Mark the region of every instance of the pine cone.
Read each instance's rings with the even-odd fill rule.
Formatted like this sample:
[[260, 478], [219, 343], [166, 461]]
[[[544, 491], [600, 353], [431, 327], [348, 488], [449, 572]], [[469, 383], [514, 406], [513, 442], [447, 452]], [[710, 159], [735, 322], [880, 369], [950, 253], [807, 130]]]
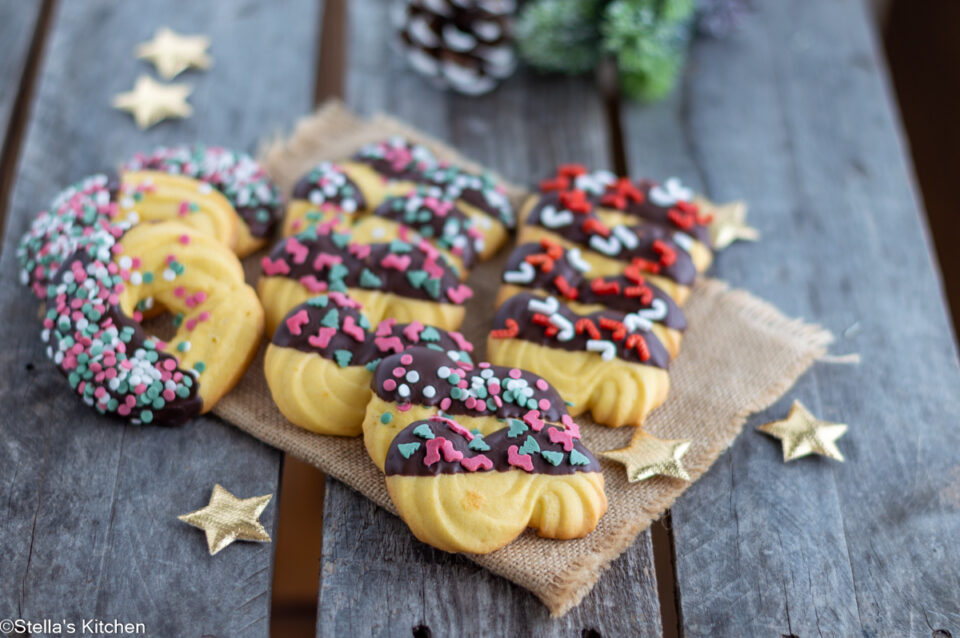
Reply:
[[513, 73], [516, 63], [512, 34], [512, 18], [516, 8], [515, 0], [404, 0], [399, 2], [394, 19], [398, 30], [399, 44], [412, 67], [421, 74], [434, 79], [438, 84], [468, 95], [479, 95], [490, 91], [502, 80]]

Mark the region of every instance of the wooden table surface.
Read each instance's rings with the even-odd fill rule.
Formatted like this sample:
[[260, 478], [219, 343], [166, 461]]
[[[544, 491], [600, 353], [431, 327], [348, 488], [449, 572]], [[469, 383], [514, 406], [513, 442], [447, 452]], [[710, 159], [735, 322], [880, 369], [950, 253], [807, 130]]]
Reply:
[[[317, 635], [443, 636], [461, 633], [510, 636], [731, 635], [754, 636], [960, 636], [960, 375], [957, 353], [882, 56], [866, 10], [859, 0], [757, 1], [742, 30], [728, 39], [696, 41], [681, 85], [671, 98], [652, 107], [608, 101], [590, 80], [517, 75], [489, 97], [469, 98], [439, 92], [407, 70], [390, 50], [386, 1], [350, 0], [344, 24], [323, 24], [326, 6], [317, 0], [120, 2], [116, 0], [0, 0], [0, 196], [5, 225], [0, 271], [0, 321], [8, 334], [0, 359], [0, 618], [143, 621], [150, 635], [262, 636], [268, 633], [273, 545], [237, 544], [211, 559], [198, 533], [175, 517], [204, 504], [215, 481], [241, 496], [278, 492], [282, 455], [213, 417], [201, 418], [179, 429], [121, 427], [81, 406], [43, 355], [33, 299], [17, 283], [14, 246], [32, 217], [64, 185], [158, 144], [201, 141], [254, 150], [263, 138], [286, 130], [313, 106], [316, 89], [342, 76], [342, 98], [359, 113], [389, 112], [461, 148], [466, 154], [521, 182], [533, 182], [561, 162], [575, 161], [660, 178], [675, 174], [717, 200], [745, 198], [764, 240], [721, 254], [712, 273], [769, 300], [789, 314], [821, 323], [838, 335], [835, 353], [860, 353], [861, 365], [817, 364], [779, 403], [750, 419], [742, 437], [671, 509], [672, 566], [655, 571], [649, 531], [609, 569], [585, 602], [561, 620], [551, 619], [532, 595], [464, 560], [421, 545], [395, 519], [332, 479], [326, 486]], [[194, 86], [194, 116], [140, 132], [109, 100], [150, 68], [133, 58], [133, 48], [161, 26], [212, 36], [213, 69], [181, 78]], [[822, 418], [851, 424], [840, 444], [848, 462], [809, 459], [783, 465], [778, 445], [752, 428], [783, 415], [796, 397]], [[675, 606], [676, 626], [664, 627], [661, 602]], [[267, 530], [276, 537], [276, 503], [262, 517]], [[674, 590], [673, 600], [660, 601], [657, 582]]]

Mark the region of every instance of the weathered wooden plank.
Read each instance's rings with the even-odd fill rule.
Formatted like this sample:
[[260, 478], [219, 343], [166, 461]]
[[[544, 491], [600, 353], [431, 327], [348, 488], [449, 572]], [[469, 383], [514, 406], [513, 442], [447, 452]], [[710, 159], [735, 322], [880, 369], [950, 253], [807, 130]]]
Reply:
[[[755, 417], [730, 451], [674, 505], [672, 512], [682, 624], [685, 635], [960, 635], [960, 472], [957, 460], [960, 387], [956, 351], [896, 115], [878, 48], [859, 0], [814, 0], [792, 3], [761, 1], [741, 32], [728, 40], [696, 43], [682, 88], [670, 102], [648, 108], [633, 106], [623, 109], [631, 172], [654, 175], [680, 174], [719, 200], [743, 196], [751, 203], [751, 220], [763, 233], [761, 244], [736, 246], [720, 257], [714, 273], [773, 301], [787, 313], [823, 323], [840, 337], [834, 351], [861, 353], [862, 366], [817, 365], [778, 405]], [[783, 466], [779, 445], [751, 428], [784, 415], [792, 398], [799, 398], [822, 418], [850, 423], [851, 430], [840, 443], [848, 462], [808, 459]]]
[[[122, 3], [108, 0], [57, 3], [19, 165], [0, 268], [0, 317], [8, 336], [0, 355], [0, 500], [4, 510], [0, 520], [0, 618], [80, 620], [93, 617], [144, 623], [150, 635], [266, 635], [268, 626], [273, 545], [240, 543], [210, 558], [202, 533], [177, 521], [176, 516], [205, 504], [215, 481], [242, 497], [277, 492], [281, 454], [214, 418], [201, 418], [179, 429], [125, 427], [84, 408], [42, 354], [35, 301], [16, 284], [15, 245], [31, 218], [60, 188], [89, 173], [110, 167], [135, 150], [146, 150], [158, 144], [195, 140], [253, 149], [259, 137], [311, 107], [315, 48], [321, 6], [313, 0], [288, 0], [261, 5], [222, 0], [211, 2]], [[109, 108], [112, 94], [131, 88], [137, 75], [150, 69], [133, 58], [133, 48], [164, 24], [186, 33], [206, 32], [212, 37], [215, 66], [207, 73], [189, 73], [180, 79], [195, 86], [193, 118], [165, 124], [139, 133], [127, 114]], [[276, 505], [270, 505], [262, 518], [268, 532], [275, 530]]]
[[[437, 636], [461, 633], [512, 636], [620, 635], [651, 636], [662, 634], [649, 533], [642, 534], [636, 544], [616, 562], [582, 604], [560, 620], [550, 620], [546, 609], [529, 593], [463, 559], [436, 551], [415, 540], [399, 519], [379, 509], [338, 482], [328, 481], [324, 509], [324, 539], [317, 629], [320, 636], [361, 635], [391, 636], [408, 634], [421, 626]], [[542, 80], [521, 74], [491, 95], [480, 98], [458, 97], [439, 91], [409, 70], [390, 50], [387, 2], [366, 0], [349, 2], [348, 48], [345, 99], [359, 113], [387, 112], [455, 145], [461, 151], [523, 184], [552, 173], [558, 162], [581, 161], [595, 165], [610, 165], [610, 152], [603, 106], [594, 86], [588, 81]]]
[[42, 8], [42, 2], [21, 2], [17, 0], [0, 0], [0, 40], [3, 44], [0, 59], [0, 149], [4, 147], [5, 136], [7, 135], [15, 102], [19, 94], [20, 84], [27, 64], [28, 56]]

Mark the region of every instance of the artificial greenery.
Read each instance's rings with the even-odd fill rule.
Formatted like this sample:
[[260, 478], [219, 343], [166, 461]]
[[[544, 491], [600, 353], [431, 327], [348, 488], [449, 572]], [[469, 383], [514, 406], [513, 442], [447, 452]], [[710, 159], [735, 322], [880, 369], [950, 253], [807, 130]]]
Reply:
[[525, 4], [518, 18], [516, 33], [521, 56], [531, 65], [541, 70], [577, 74], [593, 70], [604, 56], [609, 56], [616, 62], [621, 91], [628, 97], [646, 100], [661, 99], [671, 90], [682, 67], [692, 19], [696, 9], [696, 0], [532, 0]]

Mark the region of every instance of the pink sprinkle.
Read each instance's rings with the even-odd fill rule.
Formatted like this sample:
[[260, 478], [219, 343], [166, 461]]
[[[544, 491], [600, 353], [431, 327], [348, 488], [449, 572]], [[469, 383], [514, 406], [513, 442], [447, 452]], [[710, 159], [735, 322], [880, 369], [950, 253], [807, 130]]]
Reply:
[[193, 318], [187, 320], [185, 324], [188, 331], [192, 331], [196, 328], [197, 322], [197, 320]]
[[405, 404], [401, 404], [397, 405], [397, 407], [398, 411], [403, 412], [409, 411], [412, 407], [410, 403], [403, 403]]
[[401, 272], [405, 271], [409, 268], [411, 261], [410, 255], [399, 255], [394, 253], [390, 253], [382, 259], [380, 263], [383, 268], [392, 268]]
[[322, 252], [317, 255], [314, 261], [313, 266], [314, 270], [322, 270], [322, 269], [342, 262], [342, 257]]
[[521, 378], [522, 374], [521, 370], [520, 370], [516, 368], [512, 368], [508, 373], [510, 377], [514, 379], [518, 379]]
[[452, 419], [438, 415], [429, 416], [429, 420], [443, 423], [453, 431], [465, 437], [469, 441], [473, 440], [475, 437], [473, 433], [457, 422]]
[[173, 371], [176, 367], [176, 362], [173, 358], [168, 358], [163, 360], [163, 367], [169, 371]]
[[411, 343], [418, 343], [420, 339], [419, 334], [424, 328], [423, 324], [415, 320], [406, 326], [403, 330], [404, 335]]
[[99, 398], [98, 399], [102, 397], [107, 393], [105, 388], [101, 386], [97, 387], [94, 393], [95, 398]]
[[573, 438], [579, 438], [579, 429], [575, 432], [572, 430], [564, 430], [562, 431], [554, 427], [548, 428], [548, 437], [552, 443], [562, 443], [564, 450], [570, 452], [573, 448]]
[[408, 354], [404, 354], [403, 356], [402, 354], [400, 361], [402, 365], [409, 365], [413, 362], [413, 358], [412, 355]]
[[308, 343], [312, 346], [318, 349], [322, 349], [327, 347], [331, 339], [336, 333], [336, 329], [329, 327], [320, 327], [317, 334], [308, 337]]
[[452, 403], [452, 401], [450, 397], [445, 397], [441, 400], [440, 404], [440, 408], [445, 411], [449, 409]]
[[382, 352], [387, 352], [391, 350], [395, 352], [401, 352], [404, 348], [402, 341], [397, 336], [392, 336], [388, 338], [377, 337], [374, 342], [377, 348]]
[[536, 386], [539, 390], [543, 391], [547, 391], [549, 389], [549, 385], [543, 378], [539, 378], [536, 382]]
[[306, 325], [309, 321], [309, 315], [305, 309], [301, 309], [296, 313], [286, 319], [286, 326], [292, 335], [297, 336], [302, 333], [302, 326]]
[[165, 259], [166, 264], [169, 265], [176, 261], [176, 256], [173, 254], [169, 254]]
[[177, 286], [174, 290], [174, 293], [175, 297], [180, 298], [185, 296], [186, 292], [185, 288], [181, 286]]
[[361, 327], [357, 325], [352, 315], [346, 315], [342, 328], [343, 332], [350, 336], [355, 340], [362, 343], [366, 337], [366, 332]]
[[321, 292], [326, 291], [328, 287], [327, 282], [318, 280], [313, 274], [301, 277], [299, 281], [312, 293]]
[[339, 306], [342, 307], [358, 309], [362, 307], [360, 303], [341, 292], [332, 292], [327, 296]]
[[477, 401], [475, 397], [471, 396], [466, 399], [464, 403], [467, 409], [471, 410], [475, 408]]
[[451, 441], [442, 436], [431, 439], [426, 442], [426, 452], [424, 463], [428, 466], [440, 461], [440, 453], [442, 450], [443, 459], [447, 462], [453, 462], [462, 460], [464, 456], [463, 453], [455, 449]]
[[292, 254], [294, 263], [299, 264], [303, 264], [307, 259], [309, 252], [308, 248], [302, 244], [294, 237], [289, 237], [286, 243], [285, 248], [286, 252]]
[[178, 216], [185, 216], [189, 214], [190, 210], [189, 202], [184, 201], [179, 204], [178, 210]]
[[180, 243], [184, 245], [188, 245], [189, 244], [191, 239], [189, 235], [185, 234], [181, 234], [179, 238]]
[[540, 417], [540, 413], [536, 410], [530, 409], [523, 417], [523, 421], [529, 425], [534, 431], [540, 431], [544, 426], [544, 421], [538, 417]]
[[368, 244], [359, 244], [351, 243], [348, 247], [348, 251], [353, 254], [359, 259], [366, 259], [369, 255], [371, 251], [371, 246]]
[[452, 287], [447, 289], [447, 295], [455, 304], [461, 304], [468, 299], [473, 296], [473, 290], [464, 284], [460, 284], [457, 288]]
[[376, 336], [381, 337], [387, 336], [392, 334], [393, 327], [396, 323], [396, 318], [387, 318], [380, 322], [377, 327], [376, 332]]
[[210, 316], [211, 316], [209, 312], [207, 311], [202, 311], [197, 317], [198, 321], [203, 322], [209, 320]]
[[[454, 331], [447, 332], [456, 343], [459, 349], [468, 352], [472, 352], [474, 348], [473, 344], [466, 339], [460, 332]], [[482, 363], [480, 367], [484, 367]]]
[[531, 456], [528, 454], [518, 454], [518, 445], [511, 445], [508, 449], [508, 463], [512, 466], [521, 468], [529, 472], [533, 472], [533, 464]]
[[399, 378], [403, 377], [406, 373], [406, 369], [400, 366], [394, 368], [392, 372], [393, 376]]
[[498, 395], [501, 390], [501, 386], [495, 382], [488, 385], [488, 392], [493, 395]]
[[134, 393], [138, 395], [142, 394], [146, 391], [147, 387], [145, 384], [142, 383], [137, 385], [134, 389]]
[[538, 401], [538, 405], [541, 410], [545, 412], [549, 410], [551, 406], [550, 400], [543, 398]]
[[477, 454], [476, 456], [470, 457], [466, 457], [460, 460], [461, 465], [469, 471], [475, 473], [478, 469], [489, 470], [493, 469], [493, 462], [488, 457], [483, 454]]
[[383, 382], [383, 387], [385, 391], [391, 392], [395, 390], [397, 386], [396, 380], [392, 379], [388, 379]]
[[290, 270], [289, 266], [281, 257], [272, 262], [266, 255], [261, 262], [263, 270], [269, 276], [280, 274], [283, 275], [289, 274]]
[[122, 416], [126, 416], [130, 414], [131, 408], [124, 404], [120, 404], [117, 409], [117, 413]]

